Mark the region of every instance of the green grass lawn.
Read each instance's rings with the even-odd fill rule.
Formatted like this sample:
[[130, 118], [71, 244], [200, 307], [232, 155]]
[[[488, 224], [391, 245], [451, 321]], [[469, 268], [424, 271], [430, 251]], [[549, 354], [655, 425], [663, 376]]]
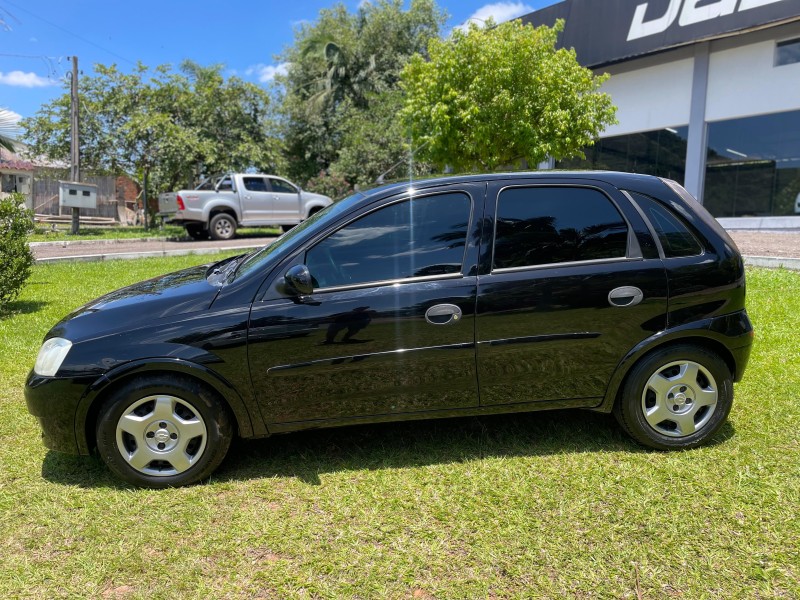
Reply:
[[628, 439], [609, 416], [577, 411], [370, 426], [289, 435], [237, 444], [210, 484], [165, 491], [138, 490], [118, 483], [97, 459], [49, 453], [40, 443], [38, 425], [25, 409], [22, 387], [43, 335], [63, 314], [105, 291], [147, 277], [210, 260], [191, 257], [37, 266], [20, 299], [0, 319], [0, 598], [16, 597], [479, 598], [563, 597], [632, 598], [800, 598], [800, 274], [782, 271], [749, 270], [748, 306], [758, 334], [746, 380], [736, 386], [736, 399], [729, 423], [711, 446], [678, 453], [647, 452]]
[[[59, 225], [55, 231], [38, 224], [35, 231], [29, 235], [29, 242], [57, 241], [96, 240], [125, 239], [152, 238], [189, 238], [183, 226], [167, 225], [146, 230], [139, 226], [117, 227], [81, 227], [77, 235], [70, 234], [70, 225]], [[280, 235], [281, 231], [277, 228], [265, 227], [257, 228], [242, 228], [237, 231], [237, 237], [259, 237]]]

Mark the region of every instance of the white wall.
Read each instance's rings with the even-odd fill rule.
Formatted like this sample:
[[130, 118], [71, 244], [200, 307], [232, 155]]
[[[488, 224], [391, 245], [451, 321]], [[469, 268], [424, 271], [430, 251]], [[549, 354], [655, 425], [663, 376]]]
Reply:
[[710, 57], [706, 118], [708, 122], [800, 109], [800, 63], [778, 66], [774, 66], [776, 39], [765, 41], [719, 51], [712, 50]]
[[[693, 65], [693, 59], [686, 58], [662, 64], [649, 64], [644, 68], [614, 74], [602, 87], [602, 91], [609, 93], [618, 109], [617, 113], [618, 125], [610, 126], [600, 136], [608, 137], [685, 125], [689, 123]], [[634, 67], [636, 60], [626, 64], [626, 68]]]

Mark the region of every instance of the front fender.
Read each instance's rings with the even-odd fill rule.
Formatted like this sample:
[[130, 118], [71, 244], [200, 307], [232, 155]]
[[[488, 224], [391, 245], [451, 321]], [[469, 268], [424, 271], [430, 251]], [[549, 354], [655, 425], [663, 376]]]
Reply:
[[102, 375], [90, 385], [78, 405], [75, 417], [75, 433], [80, 453], [87, 455], [90, 451], [90, 433], [88, 428], [93, 426], [100, 408], [99, 398], [103, 397], [107, 392], [131, 377], [148, 373], [163, 372], [182, 374], [202, 381], [211, 387], [225, 400], [235, 417], [240, 437], [266, 436], [268, 432], [257, 414], [251, 416], [244, 401], [232, 385], [217, 373], [202, 365], [181, 359], [169, 358], [150, 359], [132, 361], [121, 365]]

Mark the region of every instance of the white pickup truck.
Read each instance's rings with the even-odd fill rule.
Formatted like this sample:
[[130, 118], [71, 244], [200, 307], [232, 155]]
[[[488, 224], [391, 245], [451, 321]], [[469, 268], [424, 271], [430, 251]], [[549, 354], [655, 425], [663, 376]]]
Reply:
[[188, 234], [195, 239], [205, 239], [226, 240], [234, 237], [237, 227], [278, 225], [287, 230], [333, 202], [330, 197], [305, 191], [287, 180], [273, 175], [255, 174], [226, 174], [206, 181], [196, 189], [160, 194], [159, 199], [159, 215], [165, 218], [165, 222], [184, 226]]

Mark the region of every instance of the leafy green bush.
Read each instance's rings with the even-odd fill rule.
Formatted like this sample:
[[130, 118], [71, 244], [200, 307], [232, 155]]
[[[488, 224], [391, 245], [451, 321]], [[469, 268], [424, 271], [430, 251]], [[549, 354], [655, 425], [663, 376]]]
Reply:
[[23, 195], [18, 194], [12, 194], [4, 198], [0, 198], [0, 308], [4, 307], [10, 301], [17, 297], [24, 283], [29, 276], [34, 259], [28, 244], [27, 236], [33, 230], [32, 213], [25, 208]]
[[353, 193], [353, 187], [341, 176], [329, 173], [323, 170], [315, 177], [309, 180], [305, 188], [313, 192], [326, 195], [330, 197], [334, 200], [339, 200]]

